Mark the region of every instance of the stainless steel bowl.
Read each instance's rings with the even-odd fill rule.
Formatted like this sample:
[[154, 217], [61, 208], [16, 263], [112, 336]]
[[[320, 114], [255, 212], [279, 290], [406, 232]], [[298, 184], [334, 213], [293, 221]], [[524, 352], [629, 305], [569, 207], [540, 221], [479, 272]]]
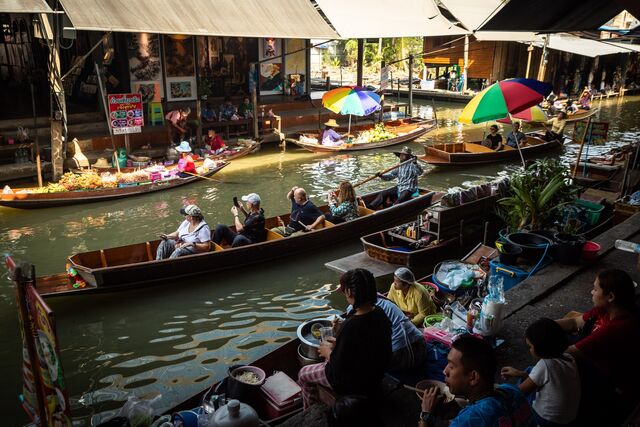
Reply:
[[319, 323], [324, 327], [331, 327], [331, 319], [314, 319], [301, 323], [297, 329], [297, 335], [301, 343], [301, 355], [307, 358], [317, 360], [322, 360], [318, 352], [320, 341], [319, 339], [315, 338], [311, 332], [312, 324]]

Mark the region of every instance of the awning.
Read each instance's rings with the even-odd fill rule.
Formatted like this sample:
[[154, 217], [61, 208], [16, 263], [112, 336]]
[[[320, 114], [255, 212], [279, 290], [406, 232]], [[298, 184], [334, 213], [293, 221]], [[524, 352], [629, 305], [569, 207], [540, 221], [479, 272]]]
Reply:
[[547, 32], [551, 33], [562, 32], [595, 30], [625, 9], [621, 4], [625, 0], [585, 0], [577, 1], [555, 0], [510, 0], [484, 25], [480, 29], [484, 31], [524, 31]]
[[464, 27], [471, 31], [477, 30], [487, 19], [504, 5], [505, 1], [501, 0], [441, 0], [441, 2], [460, 22]]
[[316, 0], [322, 11], [342, 38], [384, 38], [430, 36], [457, 35], [469, 33], [463, 29], [454, 25], [442, 15], [433, 0], [406, 0], [402, 2], [401, 7], [390, 7], [389, 3], [382, 1], [358, 0]]
[[542, 42], [543, 40], [540, 36], [535, 33], [531, 32], [508, 32], [478, 31], [474, 33], [474, 35], [478, 41], [504, 41], [527, 42]]
[[[622, 43], [611, 43], [607, 41], [603, 42], [578, 37], [568, 34], [551, 34], [547, 36], [549, 39], [547, 48], [581, 55], [591, 57], [622, 53], [628, 53], [632, 51]], [[542, 47], [542, 43], [536, 43], [536, 46]]]
[[268, 1], [250, 0], [179, 0], [61, 0], [62, 4], [76, 30], [112, 31], [117, 32], [143, 32], [167, 34], [204, 35], [247, 37], [308, 38], [330, 39], [339, 37], [308, 0], [272, 0]]
[[0, 0], [0, 13], [52, 13], [52, 10], [47, 4], [44, 0]]

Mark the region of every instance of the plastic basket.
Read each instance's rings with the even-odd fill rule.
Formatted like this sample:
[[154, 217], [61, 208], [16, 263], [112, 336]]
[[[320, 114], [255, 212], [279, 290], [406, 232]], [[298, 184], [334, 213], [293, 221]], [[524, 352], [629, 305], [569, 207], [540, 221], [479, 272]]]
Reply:
[[577, 207], [585, 211], [587, 222], [588, 220], [589, 225], [595, 225], [599, 220], [601, 213], [605, 206], [600, 204], [581, 199], [577, 199], [572, 203]]
[[494, 259], [489, 262], [490, 266], [490, 275], [496, 277], [501, 277], [503, 280], [503, 289], [506, 291], [512, 288], [530, 276], [536, 273], [551, 263], [552, 261], [551, 257], [546, 256], [535, 271], [531, 272], [515, 266], [502, 264], [495, 259]]

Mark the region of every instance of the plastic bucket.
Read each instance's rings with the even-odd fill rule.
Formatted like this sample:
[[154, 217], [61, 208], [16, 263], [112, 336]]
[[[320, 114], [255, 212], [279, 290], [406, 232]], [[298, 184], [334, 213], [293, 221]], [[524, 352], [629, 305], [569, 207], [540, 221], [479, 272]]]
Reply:
[[592, 261], [596, 259], [599, 251], [601, 247], [597, 242], [588, 241], [583, 244], [582, 250], [582, 260], [587, 261]]
[[507, 265], [512, 265], [516, 264], [518, 257], [521, 255], [523, 251], [522, 247], [507, 242], [501, 241], [496, 241], [495, 244], [497, 249], [500, 254], [500, 263]]
[[536, 261], [540, 260], [545, 252], [548, 252], [547, 248], [551, 248], [553, 242], [546, 237], [533, 233], [516, 232], [518, 233], [512, 233], [506, 236], [506, 241], [514, 245], [521, 247], [522, 251], [521, 256], [531, 261]]
[[557, 262], [564, 264], [576, 264], [580, 261], [585, 241], [581, 236], [570, 235], [563, 233], [556, 233], [556, 239], [557, 243], [555, 257]]

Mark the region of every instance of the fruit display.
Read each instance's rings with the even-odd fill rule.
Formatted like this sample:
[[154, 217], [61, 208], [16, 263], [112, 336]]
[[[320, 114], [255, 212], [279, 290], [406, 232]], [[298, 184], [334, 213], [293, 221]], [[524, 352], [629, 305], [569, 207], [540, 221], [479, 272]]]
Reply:
[[50, 183], [43, 187], [30, 191], [36, 193], [54, 193], [79, 190], [83, 191], [101, 189], [116, 188], [119, 184], [128, 185], [150, 181], [150, 172], [145, 170], [123, 173], [114, 173], [105, 172], [99, 175], [95, 172], [91, 171], [79, 174], [71, 172], [65, 173], [57, 183]]
[[395, 138], [397, 135], [392, 132], [388, 131], [383, 123], [378, 123], [372, 129], [361, 132], [356, 139], [354, 143], [369, 143], [383, 141], [388, 139]]

